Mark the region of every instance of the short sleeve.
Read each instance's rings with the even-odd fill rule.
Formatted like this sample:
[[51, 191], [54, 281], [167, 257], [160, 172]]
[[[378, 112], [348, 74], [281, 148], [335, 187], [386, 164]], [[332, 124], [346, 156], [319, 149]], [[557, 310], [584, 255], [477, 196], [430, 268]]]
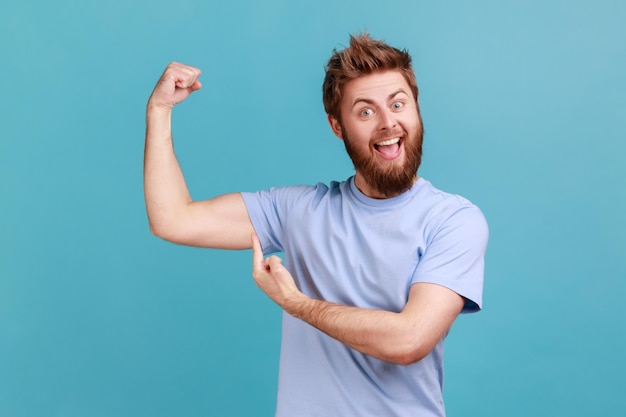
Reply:
[[433, 233], [420, 259], [411, 283], [425, 282], [438, 284], [447, 287], [465, 298], [466, 302], [461, 313], [468, 313], [479, 311], [482, 307], [482, 299], [484, 275], [484, 260], [488, 239], [488, 225], [480, 209], [473, 205], [464, 205], [439, 222]]
[[263, 249], [265, 255], [284, 251], [283, 243], [287, 218], [295, 205], [302, 201], [302, 198], [315, 189], [310, 186], [292, 186], [290, 187], [278, 187], [256, 192], [241, 192], [242, 196], [255, 231], [261, 242]]

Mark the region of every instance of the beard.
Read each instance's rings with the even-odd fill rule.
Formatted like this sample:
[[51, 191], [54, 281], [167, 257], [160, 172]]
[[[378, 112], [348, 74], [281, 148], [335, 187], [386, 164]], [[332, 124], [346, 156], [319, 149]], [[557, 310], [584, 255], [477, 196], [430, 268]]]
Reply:
[[[421, 163], [423, 135], [423, 130], [420, 117], [420, 123], [416, 131], [411, 135], [404, 135], [404, 143], [405, 157], [402, 166], [394, 161], [381, 161], [370, 153], [370, 149], [363, 149], [356, 147], [349, 137], [348, 133], [343, 125], [344, 138], [343, 142], [347, 152], [353, 163], [356, 171], [360, 173], [365, 181], [371, 189], [387, 198], [399, 195], [410, 189], [414, 183], [417, 171]], [[391, 135], [386, 134], [386, 139]]]

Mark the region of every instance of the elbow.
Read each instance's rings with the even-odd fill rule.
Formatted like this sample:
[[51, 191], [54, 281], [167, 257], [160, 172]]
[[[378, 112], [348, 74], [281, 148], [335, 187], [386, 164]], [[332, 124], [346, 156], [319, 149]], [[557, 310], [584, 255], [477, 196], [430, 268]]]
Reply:
[[166, 241], [175, 242], [176, 238], [174, 234], [171, 227], [167, 227], [162, 224], [157, 222], [149, 221], [149, 227], [150, 231], [153, 235]]
[[427, 353], [423, 353], [422, 352], [415, 354], [416, 353], [411, 353], [401, 357], [397, 364], [406, 366], [420, 361], [427, 356], [429, 352]]
[[429, 346], [414, 339], [411, 339], [395, 344], [395, 346], [390, 346], [390, 351], [388, 352], [386, 360], [392, 363], [400, 365], [410, 365], [420, 361], [428, 355], [433, 350], [434, 346]]
[[162, 238], [162, 233], [161, 229], [160, 229], [151, 222], [149, 224], [149, 228], [152, 235]]
[[160, 223], [153, 220], [149, 215], [148, 217], [148, 222], [150, 233], [157, 237], [163, 238], [163, 228], [160, 224]]
[[147, 214], [149, 229], [153, 235], [166, 241], [178, 244], [185, 244], [194, 227], [188, 219], [188, 212], [180, 209], [175, 210], [171, 209], [167, 210], [163, 209], [157, 210], [148, 206]]
[[201, 246], [199, 238], [188, 225], [184, 222], [179, 221], [175, 222], [171, 221], [162, 221], [158, 222], [150, 221], [149, 226], [150, 232], [155, 236], [165, 241], [179, 245], [197, 246]]
[[430, 353], [426, 351], [418, 349], [409, 350], [400, 352], [396, 352], [391, 359], [391, 362], [400, 365], [410, 365], [420, 361]]

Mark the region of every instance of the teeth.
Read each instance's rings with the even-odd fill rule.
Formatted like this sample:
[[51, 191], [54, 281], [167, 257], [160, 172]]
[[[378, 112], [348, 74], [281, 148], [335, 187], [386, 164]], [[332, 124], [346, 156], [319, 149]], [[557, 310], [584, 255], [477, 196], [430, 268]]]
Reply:
[[380, 142], [376, 143], [377, 146], [385, 146], [394, 144], [398, 142], [399, 142], [400, 139], [398, 138], [393, 138]]

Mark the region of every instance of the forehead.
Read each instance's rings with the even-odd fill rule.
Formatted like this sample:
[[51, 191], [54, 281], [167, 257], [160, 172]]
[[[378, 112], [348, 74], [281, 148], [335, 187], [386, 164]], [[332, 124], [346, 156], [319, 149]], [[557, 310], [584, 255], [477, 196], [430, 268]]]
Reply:
[[351, 106], [355, 103], [361, 100], [372, 101], [386, 101], [390, 95], [401, 90], [410, 95], [411, 91], [409, 84], [404, 77], [401, 72], [394, 70], [389, 71], [377, 72], [362, 76], [347, 83], [344, 87], [342, 102], [342, 106]]

